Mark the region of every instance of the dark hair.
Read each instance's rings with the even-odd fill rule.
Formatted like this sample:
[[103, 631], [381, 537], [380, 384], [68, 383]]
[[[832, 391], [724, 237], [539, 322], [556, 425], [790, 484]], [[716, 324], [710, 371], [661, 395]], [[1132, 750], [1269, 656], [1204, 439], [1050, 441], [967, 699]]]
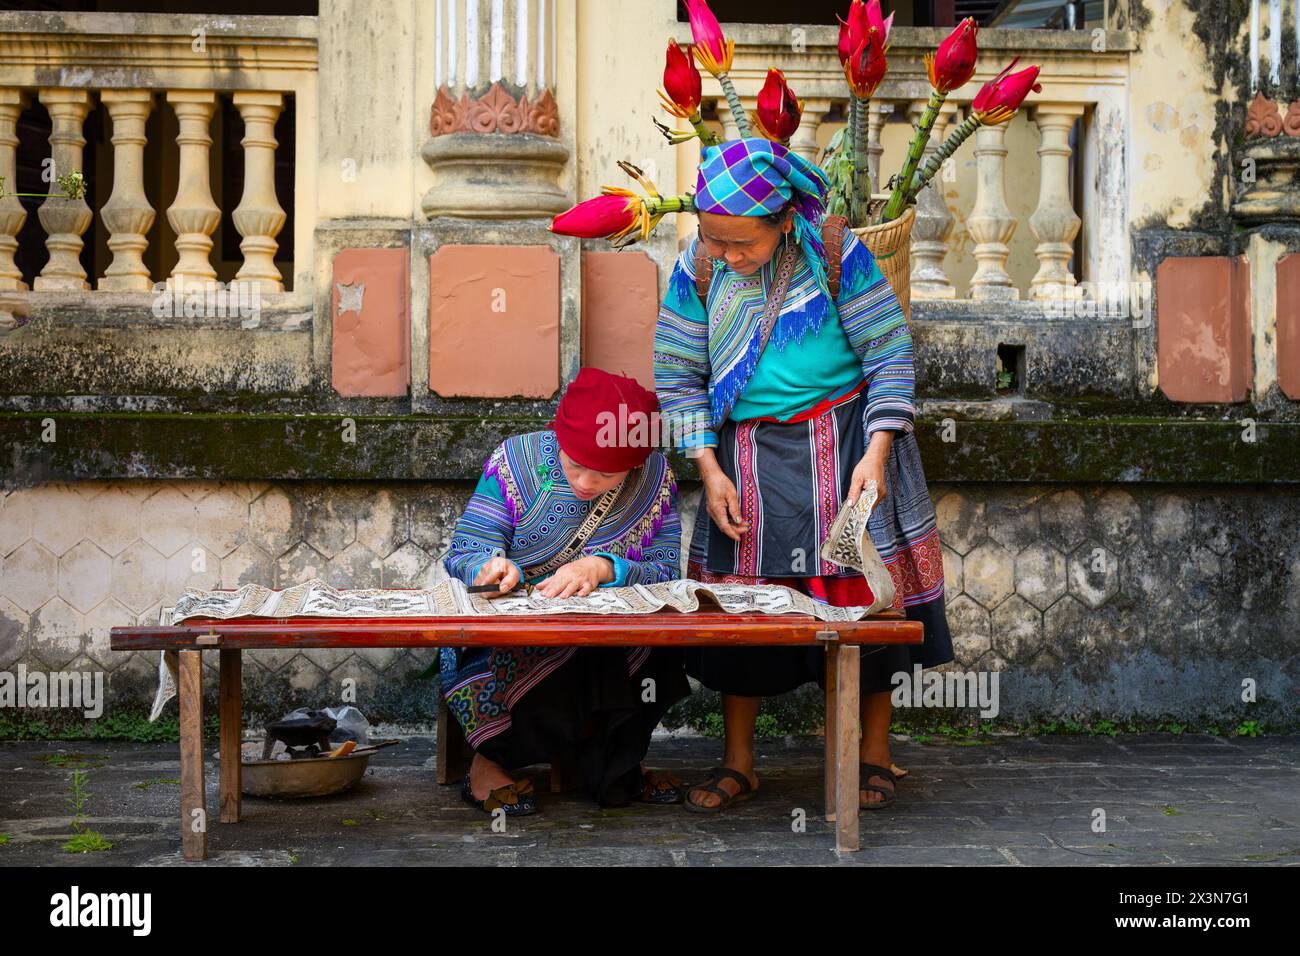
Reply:
[[793, 201], [788, 201], [782, 208], [776, 212], [765, 215], [761, 217], [764, 222], [770, 225], [779, 226], [783, 224], [788, 213], [793, 209], [794, 205]]

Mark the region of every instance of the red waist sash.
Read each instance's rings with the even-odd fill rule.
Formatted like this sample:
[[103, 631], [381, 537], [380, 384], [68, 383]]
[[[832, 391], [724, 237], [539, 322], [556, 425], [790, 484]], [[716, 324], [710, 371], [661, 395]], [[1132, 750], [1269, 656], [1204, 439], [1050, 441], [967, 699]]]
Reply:
[[779, 419], [773, 416], [758, 416], [747, 420], [787, 424], [800, 422], [815, 418], [823, 414], [831, 408], [851, 399], [867, 386], [867, 382], [865, 378], [850, 391], [835, 399], [828, 398], [786, 420]]

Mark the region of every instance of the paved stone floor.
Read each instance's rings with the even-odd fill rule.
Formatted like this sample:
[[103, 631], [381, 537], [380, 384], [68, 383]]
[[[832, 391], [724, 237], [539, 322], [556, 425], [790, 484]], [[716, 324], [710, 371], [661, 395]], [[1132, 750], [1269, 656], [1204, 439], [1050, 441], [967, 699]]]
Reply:
[[[507, 833], [491, 833], [488, 817], [460, 802], [457, 789], [434, 784], [432, 738], [415, 737], [379, 753], [363, 781], [348, 794], [305, 802], [275, 802], [245, 798], [243, 823], [211, 826], [209, 864], [548, 865], [853, 865], [916, 864], [950, 865], [1300, 864], [1300, 736], [1229, 740], [1205, 736], [1129, 735], [1117, 737], [1011, 738], [974, 746], [897, 741], [894, 759], [910, 771], [893, 810], [862, 814], [862, 852], [836, 856], [830, 826], [822, 820], [820, 741], [803, 740], [761, 742], [761, 794], [721, 816], [696, 815], [673, 806], [602, 810], [578, 796], [543, 793], [541, 813], [509, 822]], [[0, 865], [171, 865], [179, 862], [177, 762], [175, 744], [0, 742], [0, 833], [10, 837], [0, 848]], [[89, 770], [89, 824], [115, 844], [108, 852], [70, 856], [59, 849], [70, 833], [67, 788], [75, 765]], [[720, 743], [702, 738], [655, 738], [649, 764], [676, 770], [689, 780], [714, 764]], [[208, 804], [215, 820], [216, 780], [214, 760], [208, 772]], [[1105, 832], [1092, 831], [1100, 810], [1105, 814]], [[799, 814], [806, 815], [806, 832], [794, 831]], [[539, 789], [545, 790], [545, 771], [536, 772]]]

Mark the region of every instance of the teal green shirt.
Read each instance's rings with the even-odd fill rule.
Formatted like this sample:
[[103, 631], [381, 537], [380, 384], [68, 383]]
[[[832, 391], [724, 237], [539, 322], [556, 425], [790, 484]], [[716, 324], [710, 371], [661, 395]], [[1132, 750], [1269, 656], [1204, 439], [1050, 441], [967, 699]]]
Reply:
[[783, 351], [771, 341], [761, 355], [753, 373], [728, 416], [734, 420], [770, 416], [784, 421], [826, 399], [837, 397], [848, 392], [862, 380], [863, 372], [861, 361], [852, 348], [836, 313], [832, 310], [817, 333], [806, 335], [801, 342], [789, 341]]

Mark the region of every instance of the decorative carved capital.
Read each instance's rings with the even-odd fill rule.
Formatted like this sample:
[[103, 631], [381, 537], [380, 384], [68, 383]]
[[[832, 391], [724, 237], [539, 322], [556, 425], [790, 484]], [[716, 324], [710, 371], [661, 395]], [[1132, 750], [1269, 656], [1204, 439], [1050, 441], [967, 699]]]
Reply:
[[445, 86], [439, 88], [431, 109], [430, 133], [435, 136], [464, 132], [477, 133], [530, 133], [557, 138], [559, 131], [558, 106], [550, 89], [545, 89], [531, 102], [525, 92], [517, 100], [497, 81], [480, 97], [471, 97], [467, 91], [458, 100], [452, 97]]
[[1264, 97], [1262, 92], [1257, 92], [1255, 99], [1248, 105], [1245, 133], [1247, 138], [1258, 136], [1272, 137], [1281, 134], [1283, 127], [1283, 120], [1279, 110], [1278, 104]]
[[1300, 99], [1291, 103], [1285, 116], [1282, 121], [1282, 131], [1284, 135], [1300, 137]]

